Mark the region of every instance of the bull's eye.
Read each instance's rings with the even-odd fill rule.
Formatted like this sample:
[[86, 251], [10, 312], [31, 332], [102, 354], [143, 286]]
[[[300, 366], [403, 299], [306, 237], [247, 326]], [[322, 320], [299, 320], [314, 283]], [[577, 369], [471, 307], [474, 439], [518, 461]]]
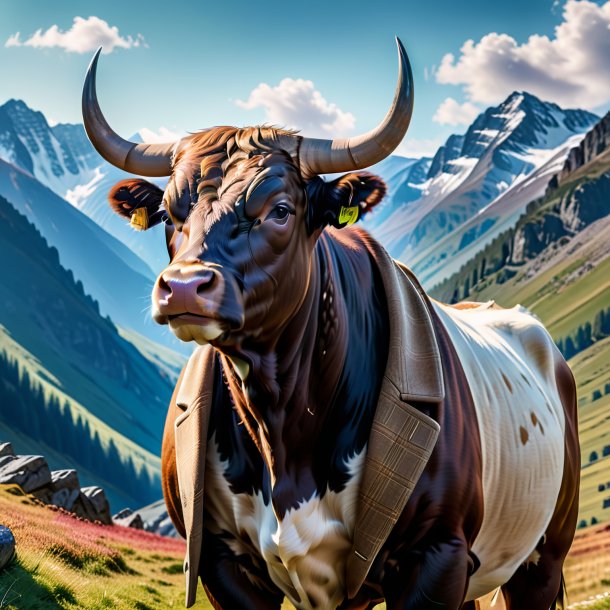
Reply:
[[288, 205], [280, 203], [281, 204], [276, 205], [273, 209], [268, 215], [266, 219], [273, 219], [283, 221], [285, 222], [289, 215], [295, 213]]

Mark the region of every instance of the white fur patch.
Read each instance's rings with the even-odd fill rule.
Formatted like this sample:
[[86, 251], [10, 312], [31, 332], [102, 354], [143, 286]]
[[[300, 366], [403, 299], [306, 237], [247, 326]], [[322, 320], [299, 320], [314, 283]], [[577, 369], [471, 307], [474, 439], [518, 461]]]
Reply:
[[298, 508], [289, 510], [281, 521], [270, 504], [266, 506], [260, 493], [253, 495], [232, 493], [224, 474], [228, 462], [221, 461], [214, 436], [208, 445], [205, 482], [206, 504], [211, 521], [205, 525], [212, 533], [229, 532], [233, 537], [228, 543], [234, 553], [258, 556], [266, 563], [272, 580], [299, 610], [312, 610], [316, 608], [334, 608], [343, 601], [345, 563], [351, 547], [356, 514], [359, 487], [366, 449], [346, 462], [351, 478], [342, 493], [327, 491], [322, 498], [315, 495], [300, 504]]
[[553, 364], [558, 353], [549, 335], [538, 320], [521, 307], [510, 309], [455, 309], [435, 303], [435, 308], [451, 337], [471, 390], [477, 415], [482, 445], [484, 514], [481, 528], [472, 549], [482, 564], [471, 579], [466, 599], [471, 600], [486, 594], [508, 581], [518, 567], [529, 559], [534, 559], [534, 550], [546, 530], [555, 509], [563, 474], [565, 421], [563, 407], [558, 394]]

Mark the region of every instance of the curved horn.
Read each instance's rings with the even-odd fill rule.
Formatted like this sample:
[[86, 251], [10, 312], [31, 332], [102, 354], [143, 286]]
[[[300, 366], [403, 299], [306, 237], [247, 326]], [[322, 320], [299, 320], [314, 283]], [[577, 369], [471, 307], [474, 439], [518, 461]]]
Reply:
[[113, 165], [134, 174], [152, 177], [157, 176], [170, 176], [172, 171], [171, 162], [173, 153], [176, 143], [150, 144], [144, 144], [134, 143], [123, 139], [112, 130], [101, 111], [97, 98], [96, 89], [96, 74], [98, 58], [102, 49], [100, 47], [94, 56], [89, 66], [85, 80], [82, 98], [82, 111], [85, 129], [92, 144], [103, 158]]
[[303, 138], [299, 156], [301, 171], [306, 178], [317, 174], [340, 172], [359, 169], [373, 165], [390, 155], [402, 140], [408, 128], [412, 116], [414, 99], [412, 70], [407, 54], [401, 41], [396, 37], [398, 49], [399, 63], [398, 81], [392, 106], [381, 124], [372, 130], [362, 135], [350, 138], [329, 140], [309, 138]]

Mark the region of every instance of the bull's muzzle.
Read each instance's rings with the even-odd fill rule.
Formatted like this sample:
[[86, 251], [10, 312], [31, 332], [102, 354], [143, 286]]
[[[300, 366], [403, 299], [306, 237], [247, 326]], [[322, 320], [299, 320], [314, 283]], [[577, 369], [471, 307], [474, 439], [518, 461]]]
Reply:
[[176, 336], [185, 341], [194, 340], [200, 344], [215, 340], [231, 331], [242, 328], [244, 319], [243, 308], [236, 284], [219, 266], [197, 262], [186, 262], [180, 261], [171, 265], [162, 272], [155, 283], [152, 296], [152, 314], [155, 321], [161, 324], [168, 324]]

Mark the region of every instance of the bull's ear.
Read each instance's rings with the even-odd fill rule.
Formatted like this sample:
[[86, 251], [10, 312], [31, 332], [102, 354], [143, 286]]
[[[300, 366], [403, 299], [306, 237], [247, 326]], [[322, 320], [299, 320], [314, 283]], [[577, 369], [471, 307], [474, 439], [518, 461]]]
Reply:
[[359, 172], [346, 174], [330, 182], [325, 182], [319, 178], [314, 178], [307, 183], [308, 205], [308, 225], [310, 231], [329, 225], [340, 228], [353, 224], [380, 202], [386, 194], [387, 189], [383, 180], [375, 175], [365, 172]]
[[159, 223], [164, 219], [165, 213], [163, 206], [163, 191], [152, 183], [139, 179], [127, 179], [118, 183], [109, 191], [108, 198], [111, 208], [118, 214], [130, 220], [130, 224], [137, 230], [145, 230]]

